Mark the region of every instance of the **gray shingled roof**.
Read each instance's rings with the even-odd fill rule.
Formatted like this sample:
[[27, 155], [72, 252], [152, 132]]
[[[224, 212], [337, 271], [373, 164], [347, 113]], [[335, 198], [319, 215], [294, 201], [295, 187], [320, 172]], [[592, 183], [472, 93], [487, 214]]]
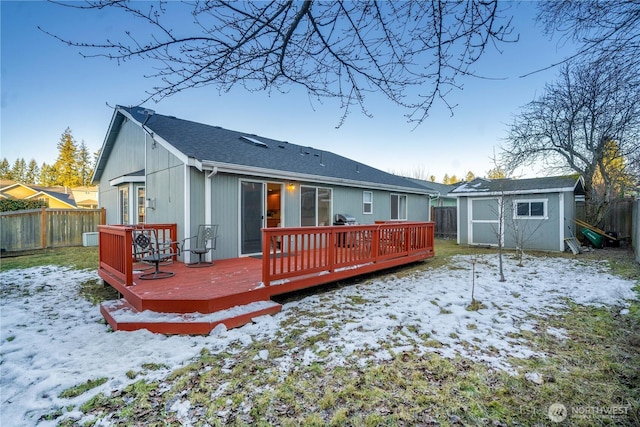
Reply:
[[426, 194], [427, 190], [423, 186], [408, 179], [385, 172], [333, 153], [319, 149], [276, 140], [260, 136], [180, 119], [155, 113], [149, 116], [145, 115], [145, 109], [141, 107], [117, 107], [126, 111], [137, 121], [144, 124], [146, 128], [166, 141], [182, 153], [201, 162], [217, 162], [291, 173], [311, 175], [341, 180], [347, 180], [401, 187]]
[[469, 182], [463, 183], [450, 192], [449, 195], [453, 196], [470, 195], [478, 195], [528, 193], [543, 193], [565, 191], [575, 191], [576, 194], [584, 194], [582, 179], [578, 176], [561, 176], [537, 178], [519, 179], [497, 179], [491, 180], [483, 178], [477, 178]]
[[449, 192], [456, 188], [460, 184], [446, 184], [440, 183], [424, 180], [412, 178], [408, 178], [411, 180], [421, 185], [429, 190], [433, 193], [440, 193], [441, 196], [446, 197]]

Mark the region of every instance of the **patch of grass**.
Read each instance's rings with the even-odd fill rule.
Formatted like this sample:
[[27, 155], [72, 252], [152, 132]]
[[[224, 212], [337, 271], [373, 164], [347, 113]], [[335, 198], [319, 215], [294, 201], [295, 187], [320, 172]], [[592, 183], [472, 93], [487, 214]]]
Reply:
[[92, 380], [91, 379], [86, 382], [76, 386], [63, 390], [59, 395], [60, 398], [73, 398], [79, 396], [87, 391], [97, 387], [105, 383], [109, 379], [102, 377]]
[[66, 247], [60, 248], [46, 249], [24, 255], [12, 257], [3, 257], [0, 261], [0, 271], [4, 271], [14, 269], [21, 269], [40, 266], [51, 265], [56, 265], [80, 270], [85, 269], [90, 269], [97, 270], [99, 264], [97, 247]]
[[102, 279], [91, 279], [81, 283], [78, 293], [81, 297], [94, 305], [97, 305], [105, 301], [114, 300], [119, 298], [117, 290], [111, 286], [104, 283]]
[[473, 299], [471, 303], [467, 306], [464, 308], [468, 311], [478, 311], [481, 309], [486, 309], [487, 307], [485, 304], [477, 300]]

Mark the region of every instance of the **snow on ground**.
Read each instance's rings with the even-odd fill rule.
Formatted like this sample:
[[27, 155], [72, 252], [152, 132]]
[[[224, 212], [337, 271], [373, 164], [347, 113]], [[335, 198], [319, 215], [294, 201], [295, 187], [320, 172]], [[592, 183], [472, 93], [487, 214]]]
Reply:
[[[497, 255], [475, 257], [475, 298], [488, 306], [476, 312], [465, 310], [471, 300], [472, 258], [468, 256], [454, 257], [448, 266], [404, 277], [387, 276], [304, 298], [284, 305], [282, 313], [255, 319], [255, 323], [236, 329], [216, 328], [210, 336], [166, 336], [145, 332], [111, 332], [104, 322], [97, 308], [77, 295], [80, 283], [97, 278], [95, 271], [78, 271], [52, 266], [0, 272], [2, 299], [0, 303], [0, 422], [2, 426], [48, 426], [57, 424], [41, 418], [59, 408], [77, 407], [100, 392], [110, 393], [140, 379], [129, 379], [127, 372], [145, 372], [143, 379], [162, 379], [171, 371], [195, 358], [204, 347], [214, 352], [224, 351], [232, 343], [247, 345], [277, 339], [276, 332], [280, 329], [286, 337], [288, 328], [302, 328], [309, 337], [326, 332], [329, 339], [318, 341], [315, 348], [298, 349], [273, 361], [283, 377], [297, 365], [321, 361], [330, 365], [339, 365], [352, 360], [355, 350], [365, 350], [366, 358], [357, 361], [363, 364], [389, 359], [398, 351], [436, 352], [446, 357], [462, 355], [517, 374], [509, 364], [507, 356], [526, 358], [537, 353], [516, 337], [521, 330], [538, 330], [535, 316], [554, 313], [566, 306], [567, 298], [581, 304], [618, 306], [624, 314], [629, 301], [635, 299], [634, 283], [608, 274], [604, 263], [579, 259], [545, 258], [526, 258], [524, 267], [516, 267], [514, 261], [505, 256], [505, 283], [499, 283], [497, 275]], [[109, 378], [106, 383], [75, 398], [60, 398], [59, 394], [70, 387], [101, 377]], [[540, 331], [561, 340], [570, 339], [563, 329]], [[153, 371], [142, 366], [149, 363], [164, 364], [166, 368]], [[258, 356], [267, 360], [270, 354], [263, 349]], [[79, 412], [72, 411], [65, 416], [81, 416]]]

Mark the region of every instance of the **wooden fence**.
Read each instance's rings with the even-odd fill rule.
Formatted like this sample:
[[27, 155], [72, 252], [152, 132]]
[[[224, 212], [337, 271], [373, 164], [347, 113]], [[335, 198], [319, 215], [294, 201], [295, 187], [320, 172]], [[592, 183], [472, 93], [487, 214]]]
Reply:
[[431, 207], [431, 219], [435, 224], [435, 237], [442, 238], [452, 239], [457, 237], [457, 210], [456, 206], [447, 206], [443, 207]]
[[617, 233], [619, 239], [630, 239], [632, 235], [633, 207], [634, 198], [625, 198], [621, 199], [613, 200], [608, 206], [601, 228], [606, 231], [612, 231]]
[[98, 232], [98, 225], [104, 224], [106, 217], [104, 209], [53, 209], [44, 208], [40, 209], [6, 212], [0, 213], [0, 250], [3, 254], [24, 251], [58, 247], [79, 246], [83, 245], [83, 232]]

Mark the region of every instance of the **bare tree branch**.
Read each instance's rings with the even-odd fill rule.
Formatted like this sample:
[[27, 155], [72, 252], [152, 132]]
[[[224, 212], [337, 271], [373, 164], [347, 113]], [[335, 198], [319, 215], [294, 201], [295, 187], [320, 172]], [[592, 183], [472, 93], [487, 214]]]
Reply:
[[[368, 93], [381, 93], [389, 100], [405, 109], [407, 119], [418, 124], [425, 120], [433, 103], [440, 99], [452, 112], [454, 107], [445, 100], [450, 91], [462, 87], [461, 77], [474, 76], [473, 66], [489, 47], [516, 40], [512, 35], [511, 21], [498, 6], [498, 0], [381, 2], [377, 1], [307, 1], [275, 0], [264, 2], [207, 1], [198, 0], [188, 3], [159, 1], [153, 3], [116, 0], [88, 0], [83, 3], [54, 1], [65, 6], [88, 10], [110, 8], [135, 18], [137, 24], [118, 38], [101, 41], [73, 40], [58, 34], [50, 34], [66, 44], [79, 48], [85, 57], [106, 57], [119, 63], [136, 58], [145, 59], [154, 71], [146, 76], [155, 81], [145, 100], [158, 100], [185, 90], [214, 84], [223, 92], [239, 85], [251, 91], [272, 90], [286, 91], [291, 86], [301, 86], [314, 98], [339, 98], [343, 107], [342, 122], [352, 106], [357, 105], [366, 115], [365, 98]], [[179, 16], [188, 9], [190, 21]]]

